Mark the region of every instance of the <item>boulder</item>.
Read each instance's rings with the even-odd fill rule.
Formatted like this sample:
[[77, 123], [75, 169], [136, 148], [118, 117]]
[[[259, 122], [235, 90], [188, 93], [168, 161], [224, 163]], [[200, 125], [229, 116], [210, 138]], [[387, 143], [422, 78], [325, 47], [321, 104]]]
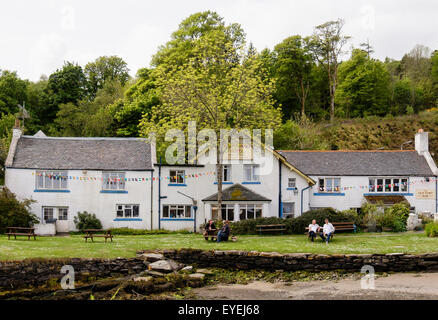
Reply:
[[194, 274], [189, 274], [188, 277], [192, 279], [200, 280], [200, 281], [204, 280], [205, 276], [205, 274], [199, 273], [192, 273]]
[[155, 262], [160, 260], [164, 260], [164, 258], [163, 254], [159, 253], [144, 253], [139, 256], [139, 257], [144, 259], [149, 262]]
[[149, 276], [145, 277], [137, 277], [132, 280], [135, 282], [136, 282], [145, 281], [143, 282], [150, 281], [152, 278], [152, 276]]
[[172, 260], [159, 260], [152, 263], [148, 265], [149, 270], [157, 271], [159, 272], [170, 273], [177, 270], [181, 269], [181, 265], [178, 263]]

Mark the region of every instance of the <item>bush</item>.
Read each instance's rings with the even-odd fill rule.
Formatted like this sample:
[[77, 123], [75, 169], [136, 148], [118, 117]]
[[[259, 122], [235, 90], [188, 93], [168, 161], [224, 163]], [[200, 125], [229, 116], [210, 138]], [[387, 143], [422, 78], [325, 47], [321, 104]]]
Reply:
[[147, 235], [168, 234], [188, 234], [192, 232], [186, 230], [176, 231], [171, 231], [162, 229], [158, 230], [135, 229], [125, 227], [123, 228], [111, 228], [111, 233], [114, 235]]
[[100, 220], [97, 218], [95, 214], [89, 213], [86, 211], [82, 212], [78, 212], [77, 216], [74, 217], [74, 222], [78, 230], [82, 231], [86, 229], [102, 229], [102, 225]]
[[430, 237], [438, 237], [438, 223], [434, 222], [430, 223], [428, 223], [425, 227], [425, 231], [427, 236]]
[[39, 222], [37, 216], [30, 212], [30, 206], [35, 200], [24, 200], [21, 202], [17, 200], [15, 194], [5, 187], [0, 190], [0, 233], [4, 233], [7, 229], [7, 228], [12, 226], [17, 227], [30, 227]]

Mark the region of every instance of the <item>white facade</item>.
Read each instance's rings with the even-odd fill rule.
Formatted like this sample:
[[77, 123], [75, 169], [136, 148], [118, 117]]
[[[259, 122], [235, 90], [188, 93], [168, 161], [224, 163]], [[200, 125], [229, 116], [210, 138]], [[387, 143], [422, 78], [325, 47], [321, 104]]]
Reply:
[[[96, 214], [105, 229], [112, 228], [126, 227], [137, 229], [147, 229], [186, 230], [199, 232], [200, 225], [213, 218], [220, 218], [237, 221], [241, 218], [298, 216], [312, 208], [331, 207], [338, 210], [360, 208], [368, 196], [379, 195], [400, 195], [406, 198], [415, 212], [437, 212], [437, 169], [427, 150], [427, 137], [422, 132], [416, 139], [419, 154], [424, 156], [433, 174], [428, 177], [406, 176], [385, 176], [381, 177], [355, 176], [307, 176], [298, 170], [275, 152], [266, 152], [264, 160], [271, 160], [272, 168], [266, 172], [260, 169], [258, 176], [245, 166], [255, 164], [250, 161], [229, 164], [223, 187], [224, 191], [232, 187], [249, 189], [249, 198], [222, 199], [225, 215], [215, 207], [217, 201], [206, 199], [214, 196], [217, 192], [217, 187], [214, 164], [196, 165], [164, 165], [160, 168], [156, 163], [151, 170], [119, 170], [123, 173], [124, 188], [113, 190], [104, 185], [105, 175], [108, 171], [94, 170], [62, 170], [67, 178], [63, 189], [40, 188], [37, 181], [42, 170], [14, 167], [14, 156], [21, 134], [14, 129], [14, 136], [6, 164], [5, 185], [21, 199], [33, 199], [32, 210], [44, 225], [47, 218], [56, 219], [56, 232], [66, 232], [75, 230], [74, 219], [78, 212], [85, 211]], [[381, 179], [385, 182], [388, 178], [398, 179], [391, 182], [407, 181], [406, 188], [402, 190], [398, 187], [390, 190], [369, 190], [370, 179]], [[321, 188], [320, 179], [334, 184], [332, 179], [336, 179], [336, 190], [329, 192]], [[42, 234], [47, 233], [49, 229], [43, 225], [39, 227]], [[155, 162], [155, 153], [149, 156]], [[203, 163], [202, 155], [197, 163]]]

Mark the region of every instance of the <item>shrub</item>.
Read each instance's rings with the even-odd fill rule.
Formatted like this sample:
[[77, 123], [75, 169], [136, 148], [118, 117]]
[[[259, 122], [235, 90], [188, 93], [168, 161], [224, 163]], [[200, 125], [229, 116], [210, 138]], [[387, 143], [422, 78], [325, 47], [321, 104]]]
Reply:
[[78, 230], [82, 231], [85, 229], [102, 229], [102, 225], [100, 220], [97, 218], [95, 214], [89, 213], [86, 211], [82, 212], [78, 212], [77, 216], [74, 217], [74, 222]]
[[20, 201], [16, 198], [15, 194], [11, 192], [8, 188], [4, 187], [4, 188], [0, 190], [0, 233], [4, 233], [7, 229], [7, 228], [12, 226], [17, 227], [30, 227], [39, 222], [39, 221], [36, 215], [30, 212], [30, 205], [35, 201], [26, 199], [27, 200]]
[[385, 209], [385, 213], [390, 213], [394, 215], [394, 216], [405, 224], [406, 224], [409, 217], [409, 206], [408, 204], [404, 202], [399, 202], [401, 203], [397, 203], [392, 206]]
[[430, 237], [438, 237], [438, 223], [434, 222], [430, 223], [428, 223], [425, 227], [425, 231], [427, 236]]

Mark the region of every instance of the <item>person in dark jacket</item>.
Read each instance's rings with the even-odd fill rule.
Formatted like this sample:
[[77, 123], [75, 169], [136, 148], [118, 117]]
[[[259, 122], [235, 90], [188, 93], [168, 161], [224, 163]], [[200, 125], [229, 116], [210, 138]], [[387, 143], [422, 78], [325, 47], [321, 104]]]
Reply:
[[217, 242], [225, 241], [229, 241], [228, 240], [230, 233], [230, 229], [229, 222], [230, 221], [226, 220], [223, 225], [223, 226], [219, 232], [218, 233], [217, 238]]
[[215, 225], [214, 220], [209, 220], [209, 221], [205, 228], [204, 234], [203, 234], [206, 240], [208, 240], [208, 236], [210, 235], [214, 235], [216, 230], [216, 226]]

